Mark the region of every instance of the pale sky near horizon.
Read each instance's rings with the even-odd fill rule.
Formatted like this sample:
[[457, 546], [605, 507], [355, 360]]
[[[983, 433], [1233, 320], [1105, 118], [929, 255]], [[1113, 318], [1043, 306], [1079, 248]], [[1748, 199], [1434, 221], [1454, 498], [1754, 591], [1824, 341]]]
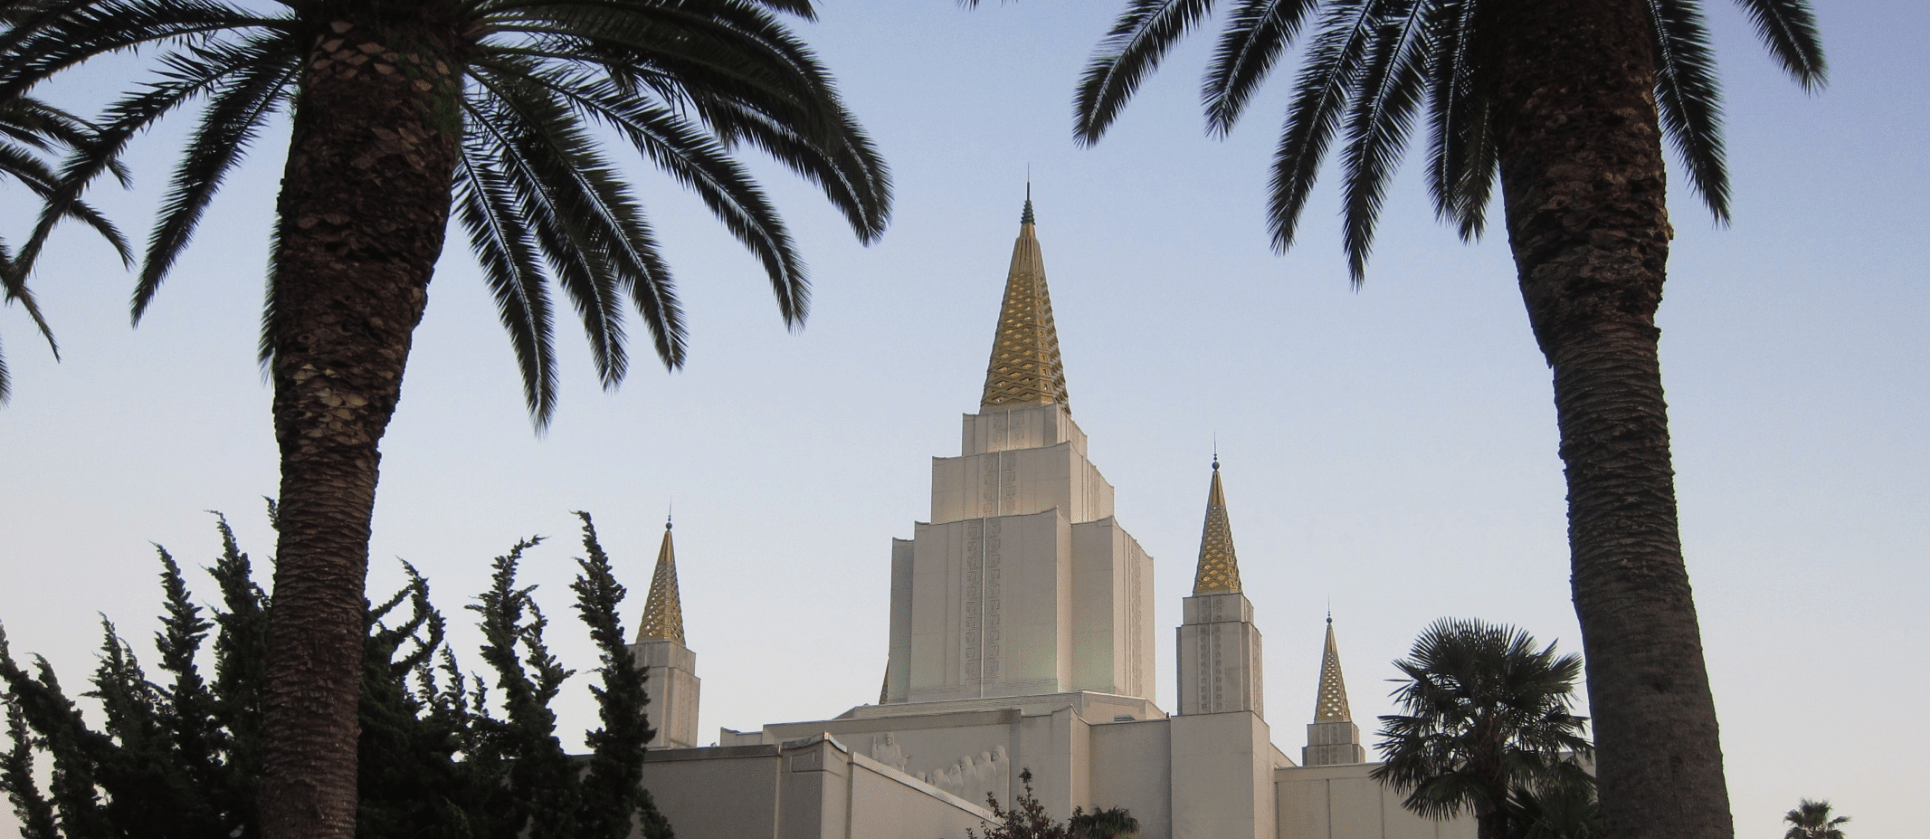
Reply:
[[[593, 512], [639, 616], [666, 510], [673, 501], [686, 629], [704, 686], [700, 733], [830, 717], [875, 698], [885, 662], [890, 543], [928, 515], [929, 457], [957, 455], [959, 415], [975, 409], [1029, 166], [1074, 416], [1091, 438], [1091, 458], [1118, 490], [1118, 520], [1158, 561], [1159, 705], [1173, 708], [1172, 631], [1193, 573], [1212, 448], [1217, 437], [1243, 579], [1266, 641], [1267, 716], [1277, 745], [1297, 757], [1313, 708], [1324, 613], [1331, 602], [1355, 717], [1370, 740], [1397, 658], [1426, 623], [1445, 614], [1510, 622], [1580, 651], [1567, 585], [1564, 493], [1548, 379], [1516, 294], [1504, 236], [1466, 245], [1432, 219], [1413, 160], [1393, 186], [1365, 287], [1348, 287], [1330, 170], [1288, 255], [1268, 250], [1263, 191], [1293, 67], [1285, 63], [1227, 141], [1205, 138], [1195, 90], [1214, 28], [1179, 49], [1095, 149], [1073, 146], [1069, 102], [1078, 73], [1120, 4], [1025, 2], [961, 10], [946, 0], [831, 3], [797, 32], [819, 52], [894, 169], [897, 209], [882, 242], [863, 248], [809, 185], [753, 157], [812, 269], [816, 292], [807, 328], [786, 332], [758, 267], [686, 193], [626, 156], [680, 283], [692, 335], [689, 365], [667, 375], [634, 343], [632, 375], [617, 393], [599, 393], [578, 331], [559, 317], [563, 401], [547, 435], [531, 433], [507, 343], [458, 231], [452, 232], [387, 439], [372, 547], [371, 592], [392, 591], [405, 558], [428, 575], [467, 667], [481, 668], [466, 602], [486, 585], [489, 559], [530, 533], [551, 537], [524, 565], [553, 619], [551, 645], [576, 668], [594, 663], [568, 607], [577, 508]], [[1930, 8], [1913, 2], [1818, 3], [1832, 83], [1811, 97], [1775, 69], [1733, 3], [1709, 0], [1727, 106], [1734, 225], [1722, 229], [1674, 176], [1675, 243], [1661, 322], [1683, 535], [1720, 716], [1738, 838], [1781, 836], [1780, 817], [1803, 797], [1832, 799], [1856, 839], [1915, 834], [1930, 737], [1901, 707], [1930, 688], [1930, 674], [1901, 660], [1930, 640], [1921, 618], [1930, 588], [1930, 346], [1924, 262], [1930, 234], [1930, 68], [1918, 50]], [[0, 311], [15, 395], [0, 417], [0, 615], [15, 655], [44, 653], [76, 693], [92, 669], [102, 613], [152, 662], [158, 542], [190, 568], [210, 564], [218, 547], [208, 510], [224, 510], [258, 562], [274, 550], [259, 500], [278, 486], [266, 387], [253, 360], [267, 235], [286, 136], [278, 129], [226, 189], [138, 330], [126, 326], [130, 277], [89, 234], [64, 232], [33, 282], [63, 344], [57, 365], [16, 306]], [[143, 238], [189, 120], [176, 118], [132, 149], [136, 190], [95, 196], [133, 237]], [[125, 85], [131, 61], [86, 68], [50, 95], [85, 111]], [[559, 702], [566, 742], [594, 722], [582, 675]], [[26, 199], [15, 189], [0, 234], [20, 236]], [[205, 602], [213, 584], [189, 572]]]

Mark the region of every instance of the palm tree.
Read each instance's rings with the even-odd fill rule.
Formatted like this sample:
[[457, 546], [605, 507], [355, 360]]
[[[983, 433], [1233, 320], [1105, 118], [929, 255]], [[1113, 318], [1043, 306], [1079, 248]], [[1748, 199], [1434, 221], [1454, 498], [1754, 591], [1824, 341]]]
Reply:
[[[1304, 27], [1312, 29], [1272, 170], [1269, 221], [1276, 249], [1287, 249], [1323, 159], [1340, 134], [1345, 246], [1354, 283], [1361, 282], [1384, 192], [1418, 119], [1428, 135], [1427, 182], [1437, 215], [1469, 239], [1480, 236], [1497, 176], [1519, 284], [1537, 342], [1551, 368], [1568, 490], [1572, 590], [1587, 659], [1589, 692], [1600, 745], [1600, 795], [1610, 836], [1727, 839], [1733, 834], [1715, 717], [1680, 540], [1654, 318], [1664, 284], [1670, 228], [1665, 205], [1664, 136], [1677, 148], [1692, 185], [1721, 222], [1729, 218], [1718, 87], [1699, 2], [1689, 0], [1236, 0], [1202, 86], [1209, 133], [1224, 134], [1238, 121], [1256, 89]], [[1097, 142], [1141, 82], [1180, 39], [1210, 16], [1215, 0], [1131, 0], [1089, 66], [1077, 93], [1075, 134], [1082, 143]], [[1739, 0], [1776, 59], [1807, 89], [1825, 82], [1825, 62], [1808, 0]]]
[[1831, 805], [1828, 800], [1815, 801], [1802, 798], [1798, 808], [1788, 812], [1783, 820], [1791, 825], [1785, 835], [1785, 839], [1843, 839], [1844, 833], [1839, 826], [1850, 821], [1849, 816], [1831, 818]]
[[1512, 831], [1510, 839], [1603, 839], [1602, 817], [1593, 777], [1565, 766], [1565, 771], [1554, 783], [1514, 790], [1506, 806]]
[[1393, 662], [1405, 677], [1392, 695], [1406, 714], [1382, 716], [1377, 749], [1383, 761], [1370, 775], [1406, 795], [1402, 806], [1429, 818], [1448, 818], [1468, 809], [1476, 816], [1479, 839], [1514, 839], [1517, 832], [1510, 803], [1524, 792], [1532, 793], [1585, 781], [1586, 776], [1572, 758], [1589, 756], [1593, 749], [1583, 733], [1588, 720], [1571, 713], [1583, 662], [1576, 655], [1557, 655], [1554, 643], [1537, 651], [1535, 639], [1522, 629], [1475, 620], [1442, 618], [1427, 626], [1406, 658]]
[[218, 0], [64, 0], [0, 41], [0, 99], [94, 55], [159, 46], [155, 75], [107, 109], [99, 135], [69, 160], [22, 260], [32, 260], [48, 226], [135, 135], [174, 110], [198, 103], [201, 112], [154, 226], [132, 305], [137, 320], [190, 238], [204, 208], [274, 114], [292, 111], [292, 132], [277, 208], [261, 341], [281, 459], [279, 539], [267, 671], [262, 822], [267, 837], [350, 837], [355, 823], [356, 674], [361, 652], [366, 562], [381, 437], [395, 408], [410, 346], [453, 207], [479, 261], [515, 348], [532, 417], [542, 427], [555, 404], [549, 281], [561, 287], [584, 325], [602, 382], [614, 387], [626, 373], [624, 297], [648, 327], [659, 359], [673, 368], [685, 358], [683, 327], [671, 279], [640, 206], [593, 131], [608, 131], [699, 195], [711, 212], [763, 263], [787, 324], [806, 316], [807, 280], [788, 233], [761, 190], [729, 152], [740, 143], [758, 148], [820, 186], [865, 242], [879, 235], [889, 214], [888, 172], [816, 59], [773, 13], [813, 17], [810, 0], [291, 0], [243, 5]]

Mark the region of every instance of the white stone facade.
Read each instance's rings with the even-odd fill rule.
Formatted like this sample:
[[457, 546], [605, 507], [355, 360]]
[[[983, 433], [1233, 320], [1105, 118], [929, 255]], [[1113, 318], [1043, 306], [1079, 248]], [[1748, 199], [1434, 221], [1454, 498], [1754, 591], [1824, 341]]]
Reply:
[[[1185, 599], [1178, 634], [1178, 712], [1170, 717], [1154, 703], [1152, 558], [1113, 518], [1114, 490], [1088, 458], [1086, 438], [1070, 415], [1028, 198], [980, 411], [964, 417], [961, 455], [932, 460], [931, 519], [890, 545], [889, 665], [879, 705], [860, 706], [830, 720], [770, 724], [749, 733], [723, 729], [716, 747], [655, 749], [646, 756], [645, 784], [682, 839], [828, 839], [832, 837], [961, 837], [990, 818], [986, 795], [1010, 807], [1028, 769], [1036, 797], [1055, 819], [1079, 809], [1124, 807], [1140, 822], [1140, 839], [1474, 839], [1472, 818], [1435, 822], [1412, 815], [1370, 776], [1357, 728], [1349, 719], [1330, 625], [1320, 708], [1309, 730], [1308, 764], [1300, 768], [1273, 744], [1264, 712], [1261, 642], [1252, 604], [1242, 592], [1216, 460], [1194, 596]], [[651, 713], [673, 745], [683, 741], [683, 709], [695, 715], [694, 657], [679, 644], [652, 658], [651, 685], [668, 685], [669, 700]]]
[[919, 702], [1048, 694], [1084, 690], [1149, 698], [1154, 691], [1151, 583], [1154, 561], [1112, 517], [1113, 489], [1087, 457], [1085, 436], [1060, 404], [1047, 403], [989, 410], [964, 417], [962, 455], [933, 460], [932, 522], [916, 524], [913, 539], [893, 543], [890, 653], [885, 702]]
[[668, 640], [644, 640], [630, 646], [631, 653], [646, 674], [646, 692], [650, 699], [646, 709], [647, 720], [655, 733], [647, 748], [690, 748], [700, 745], [697, 728], [701, 681], [696, 675], [696, 655], [681, 643]]

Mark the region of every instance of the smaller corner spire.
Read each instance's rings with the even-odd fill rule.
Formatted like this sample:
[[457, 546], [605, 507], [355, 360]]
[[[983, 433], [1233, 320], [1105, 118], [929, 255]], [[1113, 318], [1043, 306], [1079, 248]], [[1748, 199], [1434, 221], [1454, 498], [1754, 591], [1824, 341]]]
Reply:
[[1331, 611], [1328, 612], [1327, 623], [1315, 717], [1315, 722], [1351, 722], [1351, 716], [1332, 622]]
[[1242, 588], [1226, 505], [1219, 463], [1215, 452], [1193, 595], [1241, 592]]
[[667, 515], [665, 530], [637, 638], [638, 642], [665, 640], [684, 645], [685, 639], [672, 536], [672, 522]]

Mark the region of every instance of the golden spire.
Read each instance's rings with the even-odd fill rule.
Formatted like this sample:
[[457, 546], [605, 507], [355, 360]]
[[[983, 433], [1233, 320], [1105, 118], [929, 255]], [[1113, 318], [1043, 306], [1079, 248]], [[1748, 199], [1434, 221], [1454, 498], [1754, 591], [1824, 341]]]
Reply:
[[1029, 183], [1019, 233], [1014, 249], [980, 409], [1011, 405], [1036, 404], [1057, 404], [1069, 411], [1066, 385], [1039, 244], [1036, 238]]
[[1238, 592], [1242, 590], [1236, 556], [1226, 509], [1217, 456], [1215, 456], [1193, 595]]
[[1351, 721], [1350, 712], [1331, 618], [1330, 614], [1327, 619], [1327, 627], [1315, 717], [1315, 722], [1334, 722]]
[[668, 520], [638, 635], [638, 641], [666, 640], [683, 644], [685, 639], [670, 524]]

